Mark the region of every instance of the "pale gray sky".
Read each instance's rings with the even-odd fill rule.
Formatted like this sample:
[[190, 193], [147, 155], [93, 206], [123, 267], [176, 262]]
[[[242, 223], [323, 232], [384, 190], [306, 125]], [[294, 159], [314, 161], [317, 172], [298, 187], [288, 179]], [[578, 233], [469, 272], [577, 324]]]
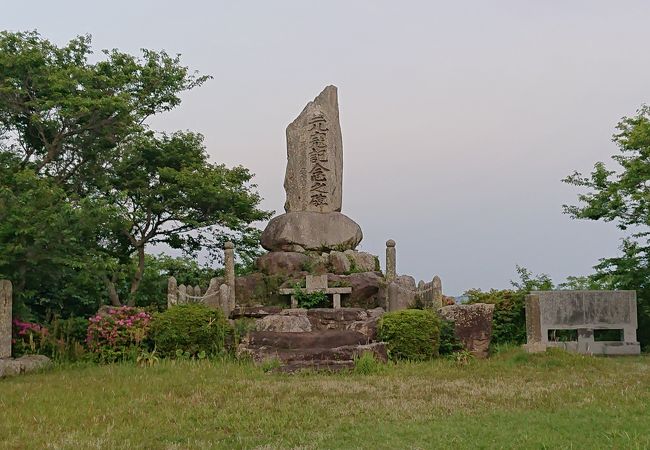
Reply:
[[92, 33], [95, 49], [114, 48], [133, 53], [144, 47], [182, 54], [184, 64], [215, 77], [204, 86], [186, 95], [180, 108], [152, 122], [160, 130], [188, 129], [203, 133], [213, 161], [248, 166], [255, 174], [266, 208], [282, 212], [284, 203], [285, 127], [326, 84], [338, 85], [344, 148], [344, 212], [359, 223], [365, 233], [361, 249], [383, 256], [386, 239], [397, 240], [398, 272], [427, 280], [439, 273], [446, 294], [457, 295], [469, 288], [508, 287], [516, 263], [561, 281], [568, 275], [587, 274], [600, 257], [616, 255], [619, 233], [613, 225], [571, 220], [561, 212], [561, 204], [574, 202], [577, 191], [559, 181], [575, 168], [587, 172], [596, 160], [606, 160], [617, 150], [610, 139], [617, 121], [650, 100], [650, 2], [644, 0], [432, 1], [129, 1], [59, 1], [1, 2], [0, 28], [14, 31], [34, 29], [60, 45], [78, 34]]

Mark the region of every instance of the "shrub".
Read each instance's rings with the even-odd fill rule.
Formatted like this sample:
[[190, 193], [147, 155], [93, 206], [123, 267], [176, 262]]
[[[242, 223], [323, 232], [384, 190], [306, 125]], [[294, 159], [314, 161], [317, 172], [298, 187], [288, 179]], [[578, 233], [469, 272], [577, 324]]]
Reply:
[[71, 317], [66, 319], [55, 318], [49, 325], [49, 333], [47, 341], [47, 351], [46, 355], [58, 361], [64, 361], [73, 362], [82, 358], [86, 352], [85, 345], [89, 320], [81, 317]]
[[46, 345], [47, 339], [49, 334], [48, 329], [36, 323], [22, 321], [19, 319], [12, 320], [12, 352], [13, 356], [18, 357], [27, 354], [35, 354], [40, 353]]
[[423, 310], [409, 309], [384, 314], [378, 324], [378, 336], [380, 340], [387, 342], [389, 355], [392, 359], [423, 360], [429, 359], [438, 355], [440, 334], [440, 320], [436, 313], [430, 310]]
[[88, 324], [88, 319], [74, 318], [60, 319], [56, 318], [46, 327], [36, 323], [26, 322], [16, 319], [12, 322], [13, 330], [12, 350], [15, 357], [27, 354], [42, 354], [59, 361], [75, 361], [81, 358], [85, 352], [84, 346]]
[[151, 315], [141, 309], [125, 306], [120, 307], [109, 307], [102, 310], [95, 316], [89, 319], [86, 342], [89, 350], [98, 361], [108, 363], [123, 360], [135, 359], [142, 348], [151, 320]]
[[316, 291], [309, 293], [302, 289], [301, 289], [299, 285], [294, 286], [294, 291], [293, 295], [297, 302], [299, 307], [308, 309], [320, 307], [326, 307], [328, 303], [328, 298], [326, 293], [322, 291]]
[[370, 375], [380, 373], [384, 369], [384, 365], [379, 361], [375, 357], [373, 353], [369, 352], [363, 352], [359, 357], [355, 357], [354, 362], [354, 366], [353, 373], [361, 375]]
[[523, 291], [503, 290], [497, 290], [493, 289], [487, 292], [482, 292], [479, 290], [470, 290], [465, 293], [469, 298], [468, 303], [481, 303], [494, 304], [492, 338], [491, 343], [496, 345], [508, 343], [517, 344], [522, 344], [526, 342], [525, 314], [525, 297], [527, 292]]
[[440, 335], [439, 342], [440, 340], [439, 351], [439, 355], [449, 355], [464, 350], [464, 346], [456, 337], [454, 331], [454, 323], [451, 321], [445, 320], [441, 318], [440, 321]]
[[175, 305], [161, 313], [157, 313], [152, 321], [149, 338], [154, 347], [162, 357], [174, 357], [178, 354], [196, 357], [203, 351], [205, 355], [212, 356], [222, 353], [225, 348], [226, 335], [230, 332], [230, 327], [222, 311], [211, 309], [201, 303]]
[[248, 335], [250, 331], [254, 331], [256, 327], [256, 321], [254, 318], [250, 318], [242, 317], [234, 320], [233, 325], [233, 345], [236, 346]]

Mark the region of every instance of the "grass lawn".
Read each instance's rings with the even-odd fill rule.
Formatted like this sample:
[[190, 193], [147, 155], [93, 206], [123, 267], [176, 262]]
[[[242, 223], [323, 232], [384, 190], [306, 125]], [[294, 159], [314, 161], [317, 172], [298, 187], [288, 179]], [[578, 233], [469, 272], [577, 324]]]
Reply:
[[126, 364], [103, 366], [61, 366], [46, 372], [0, 380], [0, 448], [8, 448], [296, 448], [362, 448], [375, 449], [432, 448], [650, 448], [650, 357], [598, 358], [566, 354], [558, 351], [532, 356], [513, 349], [484, 361], [472, 361], [465, 365], [446, 360], [421, 363], [391, 365], [378, 374], [308, 374], [294, 375], [268, 374], [249, 364], [213, 361], [166, 361], [148, 369]]

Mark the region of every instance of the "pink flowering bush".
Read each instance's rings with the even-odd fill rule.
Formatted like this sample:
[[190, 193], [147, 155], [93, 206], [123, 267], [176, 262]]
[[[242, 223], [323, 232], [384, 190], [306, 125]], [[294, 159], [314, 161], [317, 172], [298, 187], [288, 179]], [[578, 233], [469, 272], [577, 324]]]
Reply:
[[40, 353], [47, 341], [48, 335], [48, 329], [36, 323], [22, 321], [19, 319], [13, 319], [12, 324], [12, 351], [15, 356], [20, 356], [26, 354], [33, 354]]
[[109, 307], [102, 310], [95, 316], [89, 319], [86, 342], [88, 350], [95, 355], [96, 359], [102, 362], [114, 362], [120, 360], [135, 359], [143, 346], [149, 327], [152, 318], [150, 314], [138, 308], [124, 306], [120, 307]]

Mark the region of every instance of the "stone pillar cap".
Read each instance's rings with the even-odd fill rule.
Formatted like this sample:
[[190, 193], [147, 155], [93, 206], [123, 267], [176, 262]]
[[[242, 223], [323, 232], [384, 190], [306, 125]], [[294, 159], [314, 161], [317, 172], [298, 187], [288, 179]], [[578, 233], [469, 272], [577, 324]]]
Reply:
[[224, 246], [225, 249], [234, 249], [234, 244], [231, 242], [229, 241], [225, 243]]
[[386, 246], [389, 247], [395, 247], [396, 245], [395, 241], [391, 239], [390, 239], [386, 241]]

